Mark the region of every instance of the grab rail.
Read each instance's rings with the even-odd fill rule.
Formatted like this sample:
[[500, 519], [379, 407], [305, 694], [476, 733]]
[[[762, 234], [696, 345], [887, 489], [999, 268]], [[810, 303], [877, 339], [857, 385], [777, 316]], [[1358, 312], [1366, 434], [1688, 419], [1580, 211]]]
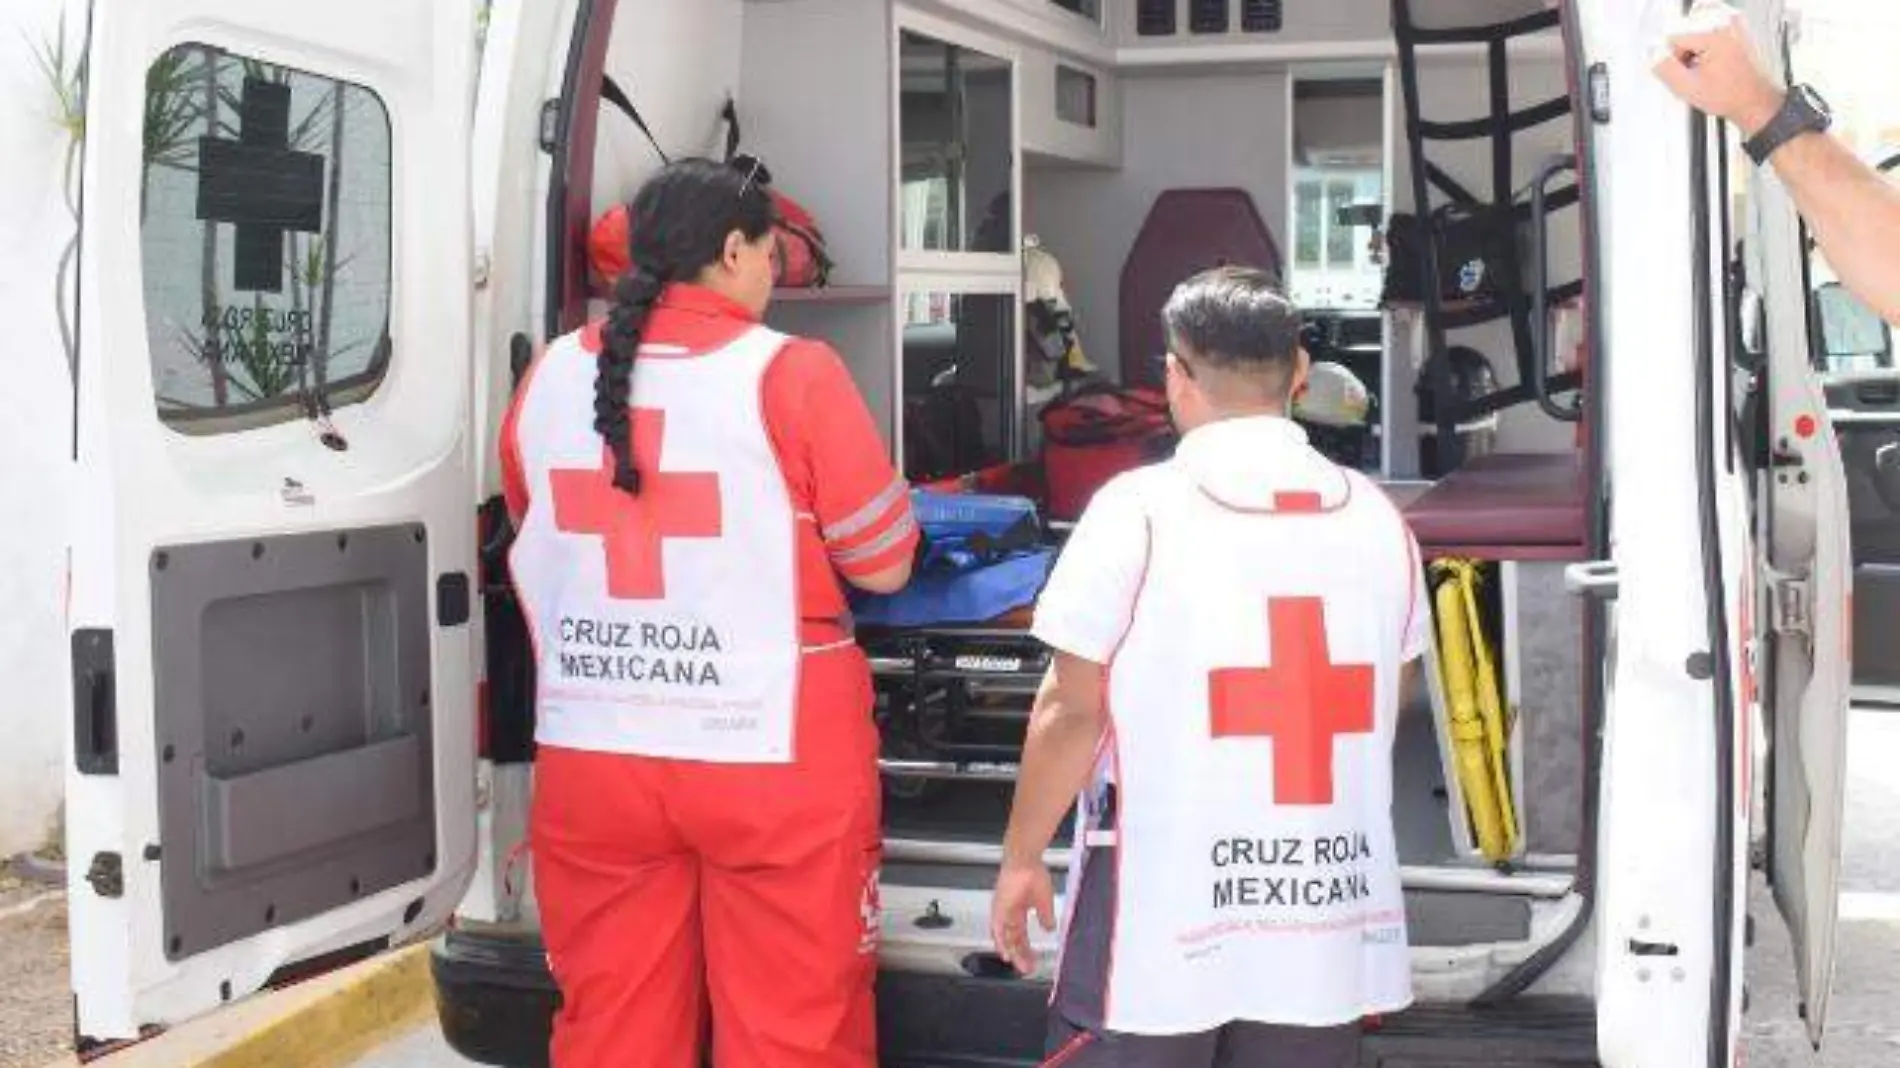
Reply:
[[1551, 324], [1549, 318], [1550, 274], [1547, 250], [1549, 240], [1548, 185], [1553, 178], [1566, 170], [1576, 172], [1578, 164], [1575, 155], [1562, 154], [1549, 157], [1539, 165], [1531, 186], [1530, 258], [1533, 276], [1531, 289], [1533, 342], [1531, 362], [1534, 394], [1540, 408], [1555, 420], [1580, 423], [1583, 415], [1583, 399], [1580, 393], [1574, 405], [1562, 405], [1553, 400], [1550, 393]]

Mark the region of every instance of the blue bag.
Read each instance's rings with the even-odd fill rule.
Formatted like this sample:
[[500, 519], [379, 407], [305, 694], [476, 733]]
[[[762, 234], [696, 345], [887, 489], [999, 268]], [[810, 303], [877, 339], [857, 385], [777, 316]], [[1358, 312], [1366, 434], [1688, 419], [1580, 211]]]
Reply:
[[905, 627], [983, 623], [1033, 602], [1046, 582], [1055, 558], [1055, 549], [1044, 544], [1034, 503], [1025, 498], [912, 490], [912, 508], [924, 537], [911, 583], [892, 596], [853, 592], [852, 611], [858, 623], [876, 626]]

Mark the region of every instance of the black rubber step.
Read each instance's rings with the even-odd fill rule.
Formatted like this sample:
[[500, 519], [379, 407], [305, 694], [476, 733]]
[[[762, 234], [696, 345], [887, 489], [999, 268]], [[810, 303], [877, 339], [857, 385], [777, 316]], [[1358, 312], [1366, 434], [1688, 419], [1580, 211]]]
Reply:
[[1368, 1035], [1362, 1068], [1448, 1068], [1483, 1065], [1489, 1068], [1596, 1068], [1594, 1011], [1589, 1002], [1579, 999], [1521, 999], [1494, 1010], [1430, 1007], [1417, 1009], [1383, 1020]]

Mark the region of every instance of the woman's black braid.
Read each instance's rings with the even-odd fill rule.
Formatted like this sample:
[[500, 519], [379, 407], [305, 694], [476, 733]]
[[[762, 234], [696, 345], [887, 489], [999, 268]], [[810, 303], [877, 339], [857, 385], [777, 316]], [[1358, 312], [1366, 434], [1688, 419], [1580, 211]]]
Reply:
[[629, 207], [631, 268], [615, 284], [595, 380], [594, 427], [614, 456], [614, 486], [633, 495], [640, 492], [640, 477], [631, 442], [632, 372], [650, 314], [669, 283], [691, 281], [722, 258], [728, 236], [737, 231], [753, 242], [770, 232], [776, 216], [769, 196], [738, 169], [708, 160], [688, 159], [668, 165], [644, 185]]

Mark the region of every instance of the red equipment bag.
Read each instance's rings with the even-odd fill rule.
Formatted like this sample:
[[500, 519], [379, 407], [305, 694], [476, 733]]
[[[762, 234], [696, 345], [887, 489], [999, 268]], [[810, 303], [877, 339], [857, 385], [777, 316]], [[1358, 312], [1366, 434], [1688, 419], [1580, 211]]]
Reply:
[[[776, 212], [775, 232], [780, 256], [779, 286], [795, 288], [815, 288], [827, 285], [833, 262], [828, 255], [825, 240], [813, 214], [804, 206], [771, 186], [772, 174], [757, 157], [739, 154], [740, 125], [735, 102], [728, 98], [720, 115], [727, 125], [725, 160], [768, 193]], [[628, 266], [629, 221], [624, 206], [616, 206], [598, 221], [590, 240], [591, 260], [605, 288], [609, 289]], [[602, 75], [602, 99], [635, 123], [664, 164], [672, 161], [624, 90], [609, 76]]]
[[735, 102], [728, 97], [720, 115], [727, 125], [725, 156], [728, 164], [744, 172], [771, 197], [778, 217], [775, 227], [780, 260], [779, 286], [797, 288], [817, 288], [827, 285], [833, 263], [827, 253], [824, 237], [812, 213], [802, 205], [773, 187], [771, 173], [757, 157], [740, 153], [740, 124]]
[[827, 254], [823, 236], [810, 212], [788, 196], [768, 187], [767, 191], [776, 206], [778, 217], [776, 228], [780, 259], [779, 286], [802, 288], [816, 288], [828, 285], [830, 268], [834, 265]]
[[1043, 432], [1042, 463], [1047, 494], [1045, 512], [1052, 520], [1073, 521], [1078, 519], [1096, 491], [1116, 475], [1168, 457], [1177, 439], [1164, 393], [1146, 388], [1125, 389], [1109, 384], [1095, 384], [1050, 402], [1039, 414]]

